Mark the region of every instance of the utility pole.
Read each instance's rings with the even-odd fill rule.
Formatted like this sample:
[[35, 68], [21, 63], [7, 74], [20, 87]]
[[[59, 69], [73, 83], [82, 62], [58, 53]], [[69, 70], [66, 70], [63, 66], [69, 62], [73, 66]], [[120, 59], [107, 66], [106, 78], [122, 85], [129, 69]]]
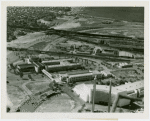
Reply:
[[110, 85], [109, 90], [109, 94], [108, 107], [108, 112], [110, 112], [111, 99], [111, 78], [110, 81]]
[[93, 93], [92, 106], [92, 112], [94, 112], [95, 104], [95, 95], [96, 87], [96, 83], [97, 77], [95, 75], [93, 86]]

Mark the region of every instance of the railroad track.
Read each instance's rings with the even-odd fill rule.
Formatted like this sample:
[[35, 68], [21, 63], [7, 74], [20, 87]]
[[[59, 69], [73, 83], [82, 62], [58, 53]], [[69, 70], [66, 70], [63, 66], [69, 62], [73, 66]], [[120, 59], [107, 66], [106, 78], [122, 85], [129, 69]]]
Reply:
[[[79, 35], [89, 37], [103, 37], [118, 38], [133, 39], [132, 37], [120, 36], [108, 35], [98, 34], [94, 34], [83, 32], [79, 32], [67, 30], [52, 29], [50, 28], [51, 29], [45, 28], [33, 27], [29, 27], [17, 26], [13, 26], [9, 25], [9, 27], [14, 28], [20, 28], [33, 30], [38, 31], [44, 31], [56, 33], [63, 33], [69, 35], [76, 35], [74, 36], [78, 35], [77, 36]], [[137, 39], [140, 40], [142, 39]]]
[[17, 51], [28, 51], [29, 53], [29, 51], [34, 53], [35, 52], [39, 53], [40, 54], [46, 54], [57, 55], [61, 55], [75, 57], [73, 56], [77, 57], [75, 56], [80, 57], [85, 57], [99, 59], [106, 59], [113, 60], [117, 61], [115, 60], [120, 61], [130, 61], [128, 62], [133, 61], [136, 59], [122, 57], [116, 56], [112, 56], [108, 55], [108, 56], [102, 54], [100, 55], [92, 55], [80, 54], [76, 54], [67, 52], [59, 51], [55, 52], [57, 51], [46, 51], [36, 50], [32, 50], [25, 48], [19, 48], [7, 47], [8, 50]]

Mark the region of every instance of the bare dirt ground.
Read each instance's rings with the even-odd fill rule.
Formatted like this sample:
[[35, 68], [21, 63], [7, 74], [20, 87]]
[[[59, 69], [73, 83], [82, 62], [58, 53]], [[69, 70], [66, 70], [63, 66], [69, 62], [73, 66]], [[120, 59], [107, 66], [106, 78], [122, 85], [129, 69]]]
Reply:
[[37, 108], [35, 112], [63, 112], [63, 113], [67, 112], [71, 112], [72, 108], [71, 110], [71, 104], [69, 103], [71, 100], [69, 96], [65, 94], [63, 94], [56, 96], [52, 97], [48, 100], [43, 103], [42, 105]]

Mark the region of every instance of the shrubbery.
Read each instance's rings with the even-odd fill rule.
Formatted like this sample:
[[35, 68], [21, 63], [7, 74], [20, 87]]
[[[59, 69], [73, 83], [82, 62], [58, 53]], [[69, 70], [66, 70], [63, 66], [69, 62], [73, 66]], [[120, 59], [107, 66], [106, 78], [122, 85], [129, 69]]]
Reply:
[[55, 19], [56, 19], [57, 13], [60, 11], [67, 12], [71, 10], [71, 8], [69, 7], [7, 7], [7, 41], [10, 41], [16, 39], [16, 36], [14, 34], [15, 29], [12, 29], [12, 27], [15, 28], [19, 27], [20, 28], [43, 28], [47, 29], [49, 27], [42, 23], [36, 20], [43, 19], [47, 21], [51, 21]]

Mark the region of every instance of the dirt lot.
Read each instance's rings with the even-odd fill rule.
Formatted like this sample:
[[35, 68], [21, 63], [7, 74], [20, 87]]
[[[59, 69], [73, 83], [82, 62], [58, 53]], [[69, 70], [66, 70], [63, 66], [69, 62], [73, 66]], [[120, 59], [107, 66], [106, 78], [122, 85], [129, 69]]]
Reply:
[[37, 81], [39, 82], [35, 81], [37, 82], [32, 82], [27, 84], [26, 87], [33, 93], [37, 93], [37, 92], [45, 90], [49, 88], [49, 83], [51, 82], [46, 81], [48, 82]]
[[71, 112], [72, 108], [71, 110], [71, 103], [70, 102], [72, 101], [68, 95], [64, 94], [62, 94], [51, 98], [43, 103], [42, 105], [37, 108], [35, 112], [65, 112], [63, 113], [67, 112]]

